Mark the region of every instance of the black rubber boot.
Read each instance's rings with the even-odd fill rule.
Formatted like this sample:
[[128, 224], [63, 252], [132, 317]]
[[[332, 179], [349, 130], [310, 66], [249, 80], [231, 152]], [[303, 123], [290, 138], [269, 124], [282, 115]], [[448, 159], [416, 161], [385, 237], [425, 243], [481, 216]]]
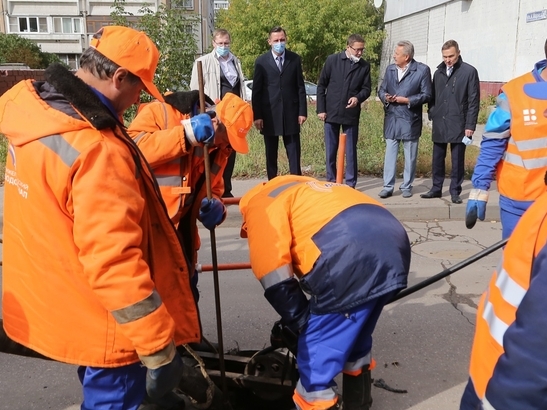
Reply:
[[343, 392], [342, 396], [343, 400], [343, 410], [369, 410], [372, 404], [371, 389], [371, 372], [368, 368], [368, 364], [363, 370], [361, 374], [357, 376], [351, 376], [347, 374], [343, 373]]

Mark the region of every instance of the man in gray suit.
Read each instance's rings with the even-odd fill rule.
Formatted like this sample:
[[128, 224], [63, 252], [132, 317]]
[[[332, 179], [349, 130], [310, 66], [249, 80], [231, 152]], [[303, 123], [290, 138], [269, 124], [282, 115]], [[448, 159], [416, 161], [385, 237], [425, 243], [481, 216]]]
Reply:
[[286, 39], [286, 31], [281, 27], [277, 26], [270, 30], [268, 42], [272, 49], [255, 60], [253, 83], [252, 104], [255, 126], [264, 136], [266, 155], [266, 166], [268, 179], [276, 178], [278, 169], [277, 163], [279, 136], [283, 136], [283, 140], [289, 162], [290, 174], [301, 175], [301, 163], [300, 127], [307, 119], [307, 102], [301, 60], [298, 54], [285, 49]]
[[422, 129], [422, 106], [430, 100], [432, 89], [430, 68], [426, 65], [414, 60], [414, 46], [408, 41], [399, 41], [396, 46], [393, 55], [394, 63], [388, 66], [383, 80], [378, 92], [378, 96], [384, 105], [385, 116], [384, 123], [384, 136], [386, 143], [386, 150], [384, 164], [384, 186], [379, 195], [383, 199], [392, 196], [395, 183], [397, 159], [399, 145], [402, 141], [404, 151], [404, 165], [403, 182], [400, 186], [403, 198], [410, 198], [412, 194], [412, 185], [415, 175], [419, 139]]

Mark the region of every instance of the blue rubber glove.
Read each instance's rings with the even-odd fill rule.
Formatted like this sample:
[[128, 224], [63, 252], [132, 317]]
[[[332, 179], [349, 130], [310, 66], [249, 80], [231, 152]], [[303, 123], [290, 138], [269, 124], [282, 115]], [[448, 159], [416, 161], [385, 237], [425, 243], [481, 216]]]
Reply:
[[183, 125], [185, 133], [185, 137], [192, 146], [196, 146], [213, 142], [214, 138], [214, 129], [210, 114], [199, 114], [188, 119], [182, 120], [181, 123]]
[[465, 222], [468, 229], [474, 228], [478, 217], [479, 220], [484, 221], [485, 217], [486, 206], [488, 199], [489, 195], [488, 191], [473, 188], [470, 192], [469, 198], [467, 203], [466, 212], [466, 218]]
[[203, 224], [207, 229], [212, 230], [223, 222], [226, 216], [226, 208], [224, 204], [219, 200], [215, 198], [209, 199], [205, 198], [201, 201], [201, 205], [199, 213], [199, 218]]
[[148, 369], [146, 376], [146, 392], [151, 399], [159, 399], [165, 396], [171, 392], [177, 387], [183, 375], [183, 362], [177, 351], [172, 361], [156, 369]]

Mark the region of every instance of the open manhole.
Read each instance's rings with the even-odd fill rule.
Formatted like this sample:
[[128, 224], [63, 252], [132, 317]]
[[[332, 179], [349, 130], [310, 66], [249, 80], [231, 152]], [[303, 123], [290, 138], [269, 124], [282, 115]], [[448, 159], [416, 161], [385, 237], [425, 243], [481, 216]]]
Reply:
[[483, 250], [480, 246], [468, 243], [449, 241], [430, 241], [418, 244], [412, 247], [412, 251], [424, 257], [448, 260], [463, 260], [468, 258]]

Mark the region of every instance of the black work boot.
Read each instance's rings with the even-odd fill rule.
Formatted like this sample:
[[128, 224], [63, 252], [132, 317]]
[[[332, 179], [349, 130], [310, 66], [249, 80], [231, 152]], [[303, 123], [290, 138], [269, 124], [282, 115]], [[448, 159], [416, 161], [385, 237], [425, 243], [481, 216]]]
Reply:
[[369, 410], [372, 404], [371, 389], [371, 372], [366, 365], [361, 374], [357, 376], [353, 376], [343, 373], [343, 393], [342, 395], [343, 399], [343, 410]]

